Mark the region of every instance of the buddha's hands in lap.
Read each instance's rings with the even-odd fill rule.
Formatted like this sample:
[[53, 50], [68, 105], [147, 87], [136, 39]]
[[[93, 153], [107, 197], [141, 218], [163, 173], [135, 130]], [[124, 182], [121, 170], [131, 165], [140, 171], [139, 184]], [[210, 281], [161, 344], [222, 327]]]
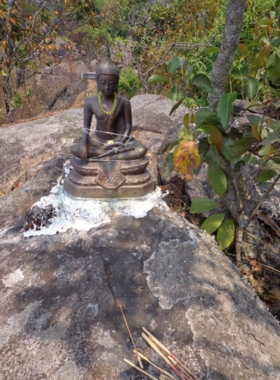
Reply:
[[110, 150], [114, 148], [125, 147], [125, 144], [124, 144], [120, 142], [117, 142], [110, 144], [104, 147], [106, 148], [103, 149], [107, 150]]

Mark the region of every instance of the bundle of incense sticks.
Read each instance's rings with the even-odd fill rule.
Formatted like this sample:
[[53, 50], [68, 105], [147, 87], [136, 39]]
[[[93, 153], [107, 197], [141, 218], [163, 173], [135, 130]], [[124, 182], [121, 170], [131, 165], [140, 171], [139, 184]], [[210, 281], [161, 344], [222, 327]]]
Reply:
[[[143, 327], [142, 337], [153, 349], [169, 366], [179, 377], [180, 379], [187, 380], [200, 380], [182, 363], [160, 342], [147, 330]], [[137, 350], [133, 339], [125, 316], [121, 306], [120, 306], [122, 314], [134, 348], [134, 352], [137, 356], [140, 367], [134, 364], [130, 361], [126, 359], [123, 360], [134, 368], [140, 372], [144, 374], [149, 378], [155, 380], [176, 380], [176, 378], [170, 373], [157, 365]], [[141, 359], [146, 361], [160, 372], [159, 379], [145, 371]]]

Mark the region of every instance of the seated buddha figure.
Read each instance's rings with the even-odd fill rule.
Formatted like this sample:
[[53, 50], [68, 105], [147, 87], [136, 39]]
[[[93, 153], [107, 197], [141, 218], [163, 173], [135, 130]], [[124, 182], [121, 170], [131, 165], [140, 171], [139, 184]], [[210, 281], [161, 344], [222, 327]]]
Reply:
[[[72, 154], [85, 162], [91, 159], [98, 160], [98, 159], [107, 160], [134, 160], [144, 157], [146, 152], [146, 147], [130, 135], [132, 126], [131, 105], [129, 100], [117, 94], [119, 75], [119, 70], [113, 63], [110, 58], [109, 48], [107, 46], [105, 59], [101, 61], [96, 71], [96, 75], [98, 95], [86, 99], [84, 107], [84, 124], [82, 140], [71, 148]], [[93, 114], [96, 119], [96, 129], [92, 133], [90, 130]]]
[[[70, 161], [72, 169], [63, 184], [65, 192], [75, 197], [83, 197], [97, 199], [103, 199], [114, 198], [118, 199], [139, 198], [153, 191], [155, 187], [155, 181], [146, 168], [149, 162], [145, 155], [147, 150], [145, 146], [130, 135], [132, 126], [131, 102], [117, 93], [119, 78], [119, 70], [110, 59], [109, 47], [107, 45], [105, 58], [101, 61], [96, 70], [96, 75], [98, 95], [86, 99], [84, 107], [84, 125], [81, 141], [75, 144], [71, 149], [73, 156]], [[94, 114], [96, 121], [96, 129], [91, 132], [91, 122]]]

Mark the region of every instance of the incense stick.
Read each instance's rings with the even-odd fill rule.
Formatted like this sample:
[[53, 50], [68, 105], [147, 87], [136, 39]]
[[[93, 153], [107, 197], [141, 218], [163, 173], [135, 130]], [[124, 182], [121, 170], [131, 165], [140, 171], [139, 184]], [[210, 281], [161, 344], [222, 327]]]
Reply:
[[192, 377], [196, 380], [200, 380], [182, 363], [181, 363], [177, 357], [170, 352], [172, 351], [169, 350], [160, 342], [147, 330], [143, 327], [142, 328], [149, 336], [161, 349], [167, 353], [168, 359], [172, 361], [175, 364], [179, 365], [181, 368], [186, 374], [189, 378], [189, 375], [194, 376]]
[[139, 367], [133, 364], [133, 363], [126, 359], [124, 359], [124, 361], [134, 368], [136, 369], [150, 378], [154, 380], [158, 380], [158, 379], [151, 375], [150, 374]]
[[143, 365], [143, 364], [140, 357], [134, 341], [129, 327], [125, 316], [121, 305], [119, 305], [120, 309], [122, 313], [123, 318], [128, 332], [133, 345], [134, 349], [136, 352], [137, 357], [139, 364], [142, 369], [144, 368]]
[[167, 379], [176, 380], [171, 374], [151, 361], [149, 359], [139, 352], [138, 351], [138, 355], [143, 359], [156, 368], [161, 372], [169, 378]]
[[163, 353], [149, 337], [144, 333], [142, 333], [142, 336], [145, 341], [153, 348], [164, 361], [178, 374], [182, 379], [190, 380], [192, 379], [186, 379], [186, 376], [181, 373], [173, 364], [170, 360], [170, 359], [166, 357]]

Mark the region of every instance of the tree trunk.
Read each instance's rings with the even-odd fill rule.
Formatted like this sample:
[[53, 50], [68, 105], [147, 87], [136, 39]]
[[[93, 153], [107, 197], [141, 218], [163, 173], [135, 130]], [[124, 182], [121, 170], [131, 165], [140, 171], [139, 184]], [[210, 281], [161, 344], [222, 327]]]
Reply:
[[212, 110], [216, 111], [217, 105], [221, 96], [224, 94], [225, 90], [226, 79], [234, 59], [236, 50], [238, 46], [240, 36], [243, 22], [246, 0], [229, 0], [226, 15], [226, 20], [224, 34], [222, 44], [217, 58], [211, 71], [210, 78], [214, 92], [208, 95], [208, 99], [209, 105]]
[[10, 84], [10, 80], [9, 76], [4, 76], [2, 87], [4, 95], [5, 106], [7, 115], [7, 120], [8, 122], [12, 122], [13, 120], [15, 109], [12, 105], [11, 102], [13, 96], [12, 93], [12, 89]]

